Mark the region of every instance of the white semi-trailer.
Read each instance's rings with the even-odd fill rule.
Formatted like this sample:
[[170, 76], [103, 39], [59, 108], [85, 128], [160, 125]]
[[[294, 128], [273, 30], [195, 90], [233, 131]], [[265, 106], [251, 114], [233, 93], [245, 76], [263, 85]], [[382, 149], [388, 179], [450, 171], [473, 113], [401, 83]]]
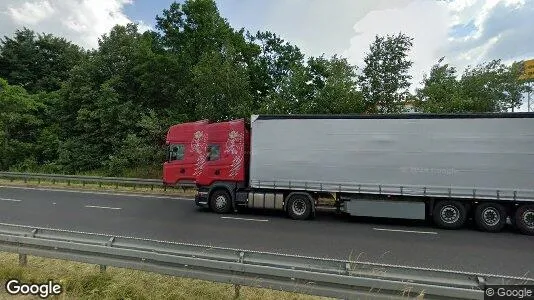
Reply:
[[[195, 179], [198, 189], [196, 203], [221, 213], [228, 212], [241, 206], [285, 210], [294, 219], [305, 219], [313, 215], [319, 197], [332, 195], [339, 210], [355, 216], [418, 219], [432, 218], [439, 227], [454, 229], [463, 226], [468, 216], [473, 216], [479, 228], [492, 232], [501, 231], [509, 217], [521, 232], [534, 235], [534, 113], [505, 113], [500, 114], [440, 115], [411, 114], [372, 116], [259, 115], [251, 117], [250, 126], [243, 120], [228, 122], [205, 124], [197, 128], [205, 137], [207, 159]], [[167, 180], [167, 184], [179, 181]]]

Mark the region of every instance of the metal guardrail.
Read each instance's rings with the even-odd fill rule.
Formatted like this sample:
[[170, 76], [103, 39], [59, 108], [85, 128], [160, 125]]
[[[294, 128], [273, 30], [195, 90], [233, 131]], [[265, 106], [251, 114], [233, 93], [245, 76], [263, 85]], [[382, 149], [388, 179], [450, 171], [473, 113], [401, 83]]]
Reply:
[[534, 279], [486, 274], [469, 273], [342, 260], [326, 259], [215, 247], [136, 238], [6, 224], [0, 224], [0, 251], [18, 253], [22, 264], [26, 263], [26, 255], [31, 255], [76, 261], [100, 265], [102, 270], [107, 266], [135, 269], [164, 274], [232, 284], [236, 285], [236, 293], [241, 285], [273, 289], [329, 297], [349, 299], [406, 299], [423, 295], [425, 299], [484, 299], [484, 289], [485, 285], [509, 284], [534, 284]]
[[[36, 180], [40, 183], [41, 180], [50, 180], [54, 183], [57, 181], [67, 182], [70, 186], [70, 182], [80, 182], [84, 184], [87, 183], [97, 183], [101, 186], [103, 184], [127, 185], [138, 186], [149, 186], [153, 189], [155, 187], [162, 187], [166, 189], [168, 186], [164, 184], [161, 179], [150, 179], [132, 178], [110, 177], [88, 176], [53, 174], [31, 173], [9, 172], [0, 172], [0, 178], [17, 179], [22, 179], [26, 182], [31, 179]], [[175, 187], [188, 188], [195, 187], [195, 183], [181, 183]]]

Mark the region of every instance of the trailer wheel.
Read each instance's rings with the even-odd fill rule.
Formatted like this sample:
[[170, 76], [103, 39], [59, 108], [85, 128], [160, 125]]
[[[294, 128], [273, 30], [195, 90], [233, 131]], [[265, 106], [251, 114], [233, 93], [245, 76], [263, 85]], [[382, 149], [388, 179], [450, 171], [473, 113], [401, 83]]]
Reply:
[[498, 232], [502, 230], [506, 224], [507, 215], [505, 208], [501, 205], [497, 203], [484, 203], [477, 206], [475, 210], [475, 221], [479, 229], [484, 231], [491, 232]]
[[311, 203], [308, 197], [304, 195], [300, 194], [292, 195], [289, 200], [287, 205], [287, 209], [289, 216], [293, 219], [302, 220], [306, 219], [310, 216], [312, 208]]
[[210, 208], [215, 212], [220, 214], [227, 213], [231, 210], [231, 199], [229, 193], [224, 190], [216, 190], [211, 194], [210, 201]]
[[467, 212], [465, 206], [461, 203], [457, 201], [441, 201], [436, 204], [434, 209], [433, 214], [434, 221], [439, 227], [447, 229], [457, 229], [463, 226], [466, 220]]
[[534, 235], [534, 205], [522, 205], [516, 210], [515, 217], [516, 228], [517, 227], [521, 233], [528, 235]]

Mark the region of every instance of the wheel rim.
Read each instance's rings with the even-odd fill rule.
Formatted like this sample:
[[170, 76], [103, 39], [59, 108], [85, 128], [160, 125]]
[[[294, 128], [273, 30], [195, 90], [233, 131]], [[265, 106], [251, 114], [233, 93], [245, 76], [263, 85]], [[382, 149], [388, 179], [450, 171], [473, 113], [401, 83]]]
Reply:
[[306, 205], [305, 201], [301, 199], [296, 199], [298, 200], [293, 201], [292, 206], [292, 210], [295, 214], [300, 216], [304, 214], [306, 210]]
[[221, 195], [222, 196], [218, 196], [215, 200], [215, 207], [220, 210], [221, 209], [223, 209], [226, 205], [227, 201], [225, 197]]
[[458, 208], [452, 205], [447, 205], [442, 208], [440, 214], [441, 218], [445, 223], [450, 224], [456, 223], [460, 218], [460, 212]]
[[500, 223], [501, 217], [499, 211], [493, 207], [488, 207], [482, 211], [482, 216], [483, 222], [489, 226], [494, 226]]
[[523, 221], [526, 226], [531, 229], [534, 229], [534, 210], [527, 210], [523, 215]]

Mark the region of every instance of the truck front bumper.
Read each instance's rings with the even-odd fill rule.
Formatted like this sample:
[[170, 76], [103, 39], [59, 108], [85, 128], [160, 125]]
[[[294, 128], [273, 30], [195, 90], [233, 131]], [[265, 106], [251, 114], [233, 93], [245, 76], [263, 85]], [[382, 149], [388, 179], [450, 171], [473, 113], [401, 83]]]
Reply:
[[195, 197], [195, 204], [200, 207], [208, 208], [209, 207], [208, 190], [206, 190], [199, 189], [196, 194]]

